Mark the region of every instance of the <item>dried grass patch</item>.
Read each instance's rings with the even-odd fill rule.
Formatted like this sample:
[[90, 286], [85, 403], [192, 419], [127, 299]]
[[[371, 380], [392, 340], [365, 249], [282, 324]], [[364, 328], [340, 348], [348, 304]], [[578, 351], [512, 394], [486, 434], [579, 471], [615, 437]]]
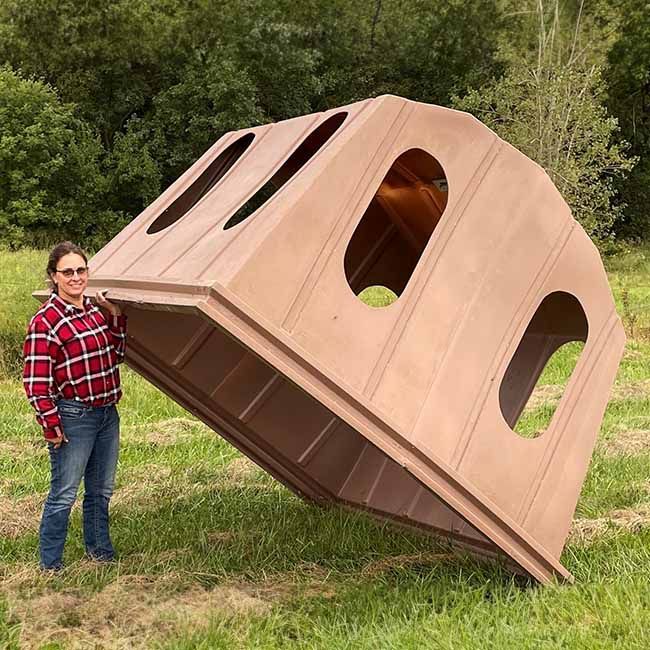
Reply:
[[217, 545], [227, 544], [232, 542], [236, 540], [238, 536], [233, 530], [226, 530], [224, 531], [214, 531], [207, 533], [206, 539], [209, 543]]
[[642, 381], [625, 384], [615, 385], [612, 391], [611, 398], [613, 400], [644, 399], [650, 399], [650, 380], [642, 380]]
[[[560, 384], [549, 384], [545, 385], [539, 385], [535, 387], [526, 405], [526, 410], [535, 410], [540, 407], [553, 404], [560, 400], [564, 392], [566, 387]], [[633, 399], [650, 399], [650, 379], [626, 384], [615, 385], [612, 390], [610, 397], [611, 400], [619, 401]]]
[[329, 581], [330, 571], [319, 565], [308, 562], [301, 562], [292, 571], [273, 574], [268, 575], [263, 581], [250, 586], [259, 597], [272, 602], [286, 603], [298, 597], [334, 598], [337, 594], [337, 586]]
[[145, 442], [157, 446], [166, 446], [171, 445], [191, 439], [196, 437], [197, 432], [204, 433], [212, 430], [201, 422], [187, 418], [178, 417], [157, 422], [153, 424], [149, 423], [133, 425], [125, 428], [126, 438], [135, 442]]
[[36, 559], [34, 561], [25, 563], [7, 564], [0, 564], [0, 594], [8, 593], [22, 589], [26, 586], [37, 584], [42, 581], [43, 575], [38, 566]]
[[599, 446], [606, 454], [611, 456], [618, 455], [636, 455], [646, 453], [650, 453], [650, 430], [644, 429], [636, 429], [634, 430], [624, 430], [619, 432], [613, 437], [609, 439], [601, 441]]
[[208, 481], [201, 474], [198, 478], [193, 475], [197, 467], [172, 468], [163, 464], [150, 463], [118, 471], [120, 483], [113, 496], [111, 504], [126, 504], [145, 503], [153, 497], [157, 498], [162, 495], [169, 497], [180, 496], [184, 498], [192, 495], [198, 496], [206, 492], [211, 492], [221, 487], [237, 485], [248, 480], [257, 478], [258, 467], [246, 459], [236, 459], [228, 464], [219, 472], [210, 473]]
[[[0, 496], [0, 536], [12, 539], [16, 539], [27, 533], [37, 532], [40, 522], [40, 518], [47, 493], [32, 494], [17, 498], [5, 495], [11, 481], [0, 481], [0, 491], [5, 493]], [[171, 483], [170, 478], [172, 473], [170, 468], [162, 465], [148, 465], [129, 470], [127, 482], [116, 490], [111, 500], [111, 507], [145, 503], [163, 493], [169, 492]], [[83, 498], [83, 492], [77, 498], [73, 507], [73, 512], [79, 508]]]
[[244, 457], [231, 460], [215, 477], [214, 482], [194, 482], [188, 488], [186, 471], [173, 474], [172, 468], [159, 464], [148, 464], [134, 467], [127, 470], [119, 471], [120, 485], [115, 491], [111, 503], [118, 506], [138, 504], [143, 504], [161, 495], [169, 495], [177, 492], [187, 496], [189, 488], [191, 494], [197, 495], [204, 491], [210, 491], [220, 487], [235, 487], [245, 483], [249, 484], [259, 478], [259, 467]]
[[[319, 566], [305, 563], [292, 572], [269, 576], [261, 583], [231, 582], [209, 589], [194, 585], [188, 587], [187, 581], [191, 574], [169, 572], [159, 577], [140, 575], [121, 575], [100, 591], [91, 593], [79, 588], [70, 588], [57, 591], [51, 586], [55, 578], [42, 576], [34, 565], [25, 566], [23, 570], [14, 568], [12, 576], [1, 584], [1, 591], [9, 606], [8, 617], [21, 623], [20, 647], [26, 649], [39, 648], [47, 642], [57, 642], [70, 649], [83, 648], [146, 648], [186, 629], [197, 630], [208, 625], [211, 619], [266, 615], [276, 603], [286, 602], [296, 597], [334, 598], [337, 594], [336, 585], [328, 583], [329, 571]], [[74, 573], [87, 573], [92, 564], [81, 560], [65, 570], [65, 577], [72, 581], [79, 577]]]
[[40, 438], [33, 441], [23, 440], [4, 440], [0, 441], [0, 456], [19, 459], [23, 462], [26, 455], [36, 455], [40, 453], [45, 453], [46, 444], [45, 440]]
[[169, 574], [156, 578], [139, 575], [122, 575], [97, 593], [86, 593], [78, 589], [60, 591], [46, 590], [40, 593], [28, 594], [6, 593], [11, 617], [22, 622], [21, 648], [37, 648], [49, 641], [64, 643], [66, 648], [148, 648], [156, 638], [162, 638], [179, 629], [189, 626], [193, 631], [207, 625], [213, 616], [226, 617], [248, 615], [264, 615], [273, 604], [258, 595], [254, 588], [244, 585], [224, 585], [208, 590], [195, 586], [180, 592], [178, 575]]
[[13, 498], [2, 496], [0, 499], [0, 536], [15, 539], [27, 533], [37, 531], [40, 522], [40, 518], [46, 494], [32, 494], [18, 498]]
[[560, 399], [564, 391], [564, 385], [550, 384], [548, 385], [544, 385], [536, 386], [531, 395], [526, 405], [526, 410], [535, 410], [545, 405], [554, 403]]
[[623, 360], [635, 360], [644, 358], [645, 355], [643, 351], [633, 348], [628, 345], [625, 349], [623, 356]]
[[393, 556], [387, 557], [367, 564], [361, 571], [362, 575], [369, 576], [376, 575], [384, 572], [390, 570], [406, 568], [419, 565], [436, 564], [455, 558], [454, 554], [450, 553], [430, 552], [422, 552], [422, 553]]
[[244, 456], [231, 461], [224, 467], [223, 474], [223, 479], [226, 484], [231, 485], [236, 485], [240, 483], [250, 482], [258, 478], [260, 469], [257, 465]]
[[650, 526], [650, 504], [645, 504], [637, 508], [616, 510], [603, 517], [591, 519], [578, 519], [574, 520], [568, 541], [573, 544], [584, 545], [591, 543], [611, 531], [623, 531], [636, 533]]
[[115, 490], [111, 500], [111, 506], [117, 506], [130, 505], [149, 500], [169, 490], [171, 483], [172, 470], [168, 466], [157, 464], [147, 464], [120, 471], [118, 468], [118, 474], [120, 481], [120, 486]]

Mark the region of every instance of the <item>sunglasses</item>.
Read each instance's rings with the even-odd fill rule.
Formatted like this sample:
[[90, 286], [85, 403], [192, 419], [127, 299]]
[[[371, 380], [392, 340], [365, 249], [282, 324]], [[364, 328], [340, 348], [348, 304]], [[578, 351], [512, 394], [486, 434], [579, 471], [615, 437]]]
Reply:
[[56, 271], [62, 274], [66, 278], [72, 278], [75, 273], [80, 277], [85, 276], [88, 272], [88, 266], [81, 266], [75, 269], [72, 268], [56, 269]]

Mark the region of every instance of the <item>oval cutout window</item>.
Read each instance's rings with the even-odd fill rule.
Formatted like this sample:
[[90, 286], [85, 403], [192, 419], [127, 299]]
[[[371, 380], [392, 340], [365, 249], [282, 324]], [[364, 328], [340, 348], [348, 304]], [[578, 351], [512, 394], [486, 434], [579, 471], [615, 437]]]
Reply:
[[224, 231], [234, 227], [249, 217], [266, 203], [325, 145], [344, 122], [348, 114], [347, 112], [339, 112], [325, 120], [309, 134], [275, 173], [256, 193], [233, 214], [223, 226]]
[[176, 198], [172, 204], [165, 209], [147, 229], [147, 234], [152, 234], [162, 231], [177, 221], [200, 201], [226, 174], [235, 164], [248, 148], [254, 139], [254, 133], [249, 133], [242, 136], [223, 150], [210, 164], [186, 191]]
[[565, 292], [554, 292], [545, 297], [532, 318], [508, 366], [499, 390], [499, 399], [502, 415], [512, 430], [522, 437], [531, 438], [538, 437], [548, 428], [586, 342], [588, 334], [588, 322], [582, 306], [574, 296]]
[[369, 204], [347, 246], [344, 261], [345, 274], [349, 285], [355, 295], [364, 296], [364, 289], [375, 286], [381, 286], [390, 290], [398, 297], [402, 294], [431, 236], [439, 222], [446, 207], [448, 194], [447, 179], [441, 165], [433, 156], [421, 149], [414, 148], [403, 153], [394, 161]]

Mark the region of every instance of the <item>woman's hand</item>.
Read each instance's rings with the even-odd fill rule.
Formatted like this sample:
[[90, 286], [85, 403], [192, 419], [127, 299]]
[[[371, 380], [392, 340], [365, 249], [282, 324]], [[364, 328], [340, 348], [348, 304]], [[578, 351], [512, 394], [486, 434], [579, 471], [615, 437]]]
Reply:
[[61, 444], [65, 442], [67, 444], [68, 440], [64, 433], [61, 433], [61, 435], [55, 438], [48, 438], [47, 440], [48, 442], [53, 444], [53, 449], [58, 449], [61, 445]]
[[106, 310], [113, 316], [121, 316], [121, 310], [119, 306], [112, 303], [106, 299], [105, 295], [108, 290], [105, 290], [96, 292], [96, 301], [99, 306], [100, 307]]

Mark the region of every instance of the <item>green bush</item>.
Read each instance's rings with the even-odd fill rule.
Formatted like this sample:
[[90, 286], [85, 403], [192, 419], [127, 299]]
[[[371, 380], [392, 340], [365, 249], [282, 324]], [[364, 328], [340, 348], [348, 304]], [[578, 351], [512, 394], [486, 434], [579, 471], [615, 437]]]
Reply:
[[42, 245], [57, 239], [69, 237], [83, 242], [87, 246], [104, 237], [117, 226], [115, 214], [101, 206], [108, 184], [100, 166], [103, 149], [98, 139], [84, 122], [75, 115], [74, 108], [61, 102], [52, 88], [40, 81], [26, 79], [6, 66], [0, 69], [0, 242], [13, 248], [25, 245]]
[[542, 166], [547, 172], [571, 208], [574, 215], [593, 239], [603, 247], [611, 240], [613, 223], [621, 216], [622, 205], [616, 201], [615, 181], [631, 169], [635, 161], [626, 156], [626, 144], [616, 142], [617, 120], [609, 115], [603, 103], [604, 87], [599, 68], [567, 45], [558, 19], [547, 31], [541, 20], [537, 50], [527, 57], [518, 51], [503, 51], [508, 65], [504, 76], [455, 100], [455, 107], [473, 113], [502, 137]]
[[127, 125], [125, 136], [117, 136], [110, 161], [115, 166], [111, 173], [116, 180], [113, 194], [122, 197], [124, 206], [136, 196], [142, 197], [142, 207], [159, 193], [160, 187], [172, 182], [226, 132], [260, 124], [266, 121], [257, 103], [256, 90], [248, 73], [229, 58], [225, 51], [216, 50], [209, 55], [187, 66], [180, 76], [182, 80], [154, 97], [151, 110], [143, 118], [132, 118]]
[[650, 237], [650, 42], [650, 3], [640, 3], [635, 0], [624, 0], [622, 4], [624, 17], [615, 43], [608, 54], [608, 66], [606, 74], [608, 89], [608, 108], [619, 119], [622, 135], [631, 145], [631, 152], [639, 157], [639, 161], [627, 179], [619, 183], [622, 198], [626, 205], [623, 216], [615, 225], [617, 234], [627, 237]]

